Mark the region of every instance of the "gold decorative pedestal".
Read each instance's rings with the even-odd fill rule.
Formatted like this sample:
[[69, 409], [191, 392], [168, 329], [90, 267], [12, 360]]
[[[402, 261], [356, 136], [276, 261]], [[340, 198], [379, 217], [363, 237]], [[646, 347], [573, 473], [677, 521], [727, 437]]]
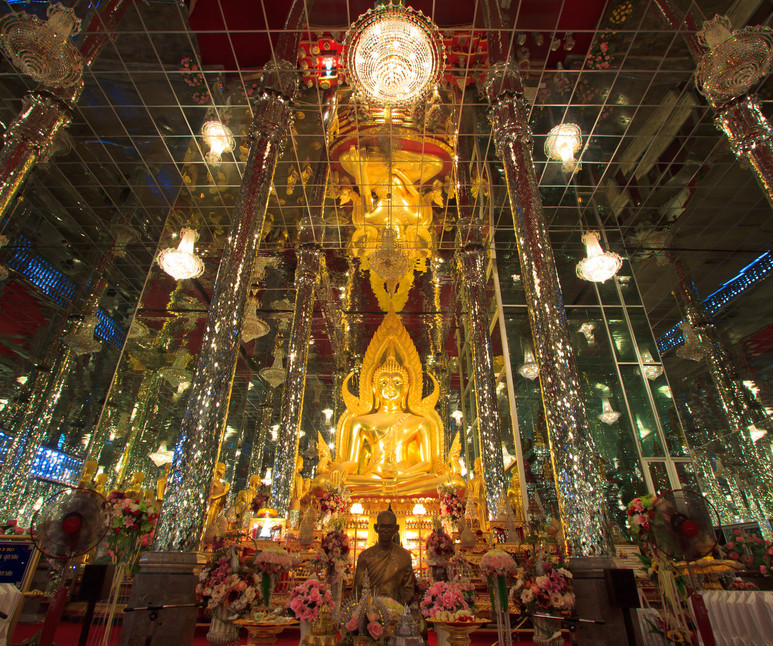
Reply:
[[447, 623], [430, 620], [434, 625], [447, 631], [449, 636], [448, 641], [449, 646], [469, 646], [470, 642], [470, 634], [489, 621], [477, 619], [469, 622], [463, 622]]
[[248, 636], [247, 646], [274, 646], [280, 633], [288, 627], [298, 625], [297, 621], [282, 623], [257, 623], [248, 619], [237, 620], [233, 623], [247, 628]]

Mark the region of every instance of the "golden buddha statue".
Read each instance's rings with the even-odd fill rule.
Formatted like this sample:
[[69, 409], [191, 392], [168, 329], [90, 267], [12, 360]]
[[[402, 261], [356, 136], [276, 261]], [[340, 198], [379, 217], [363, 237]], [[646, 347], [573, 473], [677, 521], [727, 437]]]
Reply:
[[157, 479], [156, 486], [156, 498], [158, 501], [162, 501], [164, 496], [169, 474], [171, 466], [171, 461], [165, 465], [164, 473], [162, 477]]
[[[437, 485], [450, 482], [462, 491], [465, 487], [464, 479], [452, 470], [444, 457], [443, 426], [435, 407], [439, 394], [437, 380], [429, 373], [433, 388], [431, 394], [422, 399], [423, 372], [421, 362], [413, 342], [398, 316], [390, 310], [368, 346], [359, 376], [359, 396], [355, 396], [348, 387], [354, 372], [345, 379], [342, 390], [346, 410], [338, 422], [336, 433], [336, 457], [328, 473], [319, 473], [312, 488], [317, 492], [323, 490], [326, 482], [344, 482], [354, 496], [437, 496]], [[320, 442], [317, 447], [324, 454], [325, 450]], [[330, 458], [323, 455], [324, 463]]]
[[98, 467], [98, 463], [96, 461], [88, 460], [84, 463], [84, 470], [83, 475], [78, 485], [79, 488], [86, 488], [90, 489], [94, 488], [94, 475]]
[[108, 479], [108, 474], [103, 472], [98, 474], [94, 479], [94, 490], [101, 494], [105, 496], [105, 485]]
[[301, 501], [309, 490], [310, 486], [310, 480], [303, 478], [302, 474], [303, 466], [303, 459], [301, 456], [297, 456], [295, 474], [291, 491], [291, 500], [289, 509], [292, 511], [299, 511], [301, 507]]
[[488, 517], [486, 499], [486, 490], [483, 475], [482, 459], [479, 457], [474, 460], [474, 476], [468, 481], [468, 505], [471, 503], [475, 505], [474, 517], [478, 522], [482, 530], [487, 529], [487, 521]]
[[410, 552], [393, 541], [399, 529], [395, 514], [390, 510], [379, 513], [375, 527], [378, 538], [377, 544], [366, 549], [358, 556], [354, 580], [354, 590], [357, 595], [361, 592], [365, 575], [367, 571], [371, 594], [387, 596], [402, 604], [406, 604], [413, 598], [415, 591], [415, 580]]
[[221, 462], [217, 462], [214, 469], [214, 473], [209, 495], [209, 505], [207, 514], [206, 525], [209, 526], [213, 524], [224, 508], [227, 495], [231, 484], [222, 480], [226, 470], [226, 465]]
[[521, 487], [520, 476], [518, 470], [515, 466], [512, 470], [510, 480], [510, 485], [507, 490], [507, 497], [511, 507], [515, 515], [515, 520], [522, 522], [524, 521], [523, 503]]
[[141, 498], [143, 494], [143, 483], [146, 475], [142, 472], [135, 472], [132, 476], [130, 481], [125, 490], [127, 497], [134, 498]]

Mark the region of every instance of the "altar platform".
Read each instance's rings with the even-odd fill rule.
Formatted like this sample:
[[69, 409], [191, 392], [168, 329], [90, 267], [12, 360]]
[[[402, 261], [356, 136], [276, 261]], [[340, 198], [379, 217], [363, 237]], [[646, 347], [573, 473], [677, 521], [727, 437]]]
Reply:
[[[55, 637], [55, 642], [61, 646], [74, 646], [78, 643], [81, 627], [80, 623], [64, 621], [59, 624]], [[40, 624], [18, 624], [10, 644], [14, 645], [21, 644], [40, 630]], [[497, 635], [496, 630], [483, 629], [472, 634], [471, 646], [494, 646], [497, 642]], [[291, 627], [282, 632], [275, 646], [297, 646], [299, 642], [299, 628]], [[196, 630], [193, 646], [208, 646], [206, 635], [208, 628], [208, 624], [199, 624]], [[514, 646], [533, 646], [530, 636], [530, 629], [519, 633], [520, 640], [513, 640]], [[242, 629], [239, 640], [235, 644], [242, 645], [247, 643], [247, 632]], [[120, 630], [116, 630], [108, 646], [117, 646]], [[89, 643], [94, 643], [95, 636], [100, 634], [98, 628], [94, 627], [90, 633]], [[436, 646], [435, 632], [430, 632], [429, 639], [429, 646]], [[569, 646], [568, 634], [566, 635], [565, 646]]]

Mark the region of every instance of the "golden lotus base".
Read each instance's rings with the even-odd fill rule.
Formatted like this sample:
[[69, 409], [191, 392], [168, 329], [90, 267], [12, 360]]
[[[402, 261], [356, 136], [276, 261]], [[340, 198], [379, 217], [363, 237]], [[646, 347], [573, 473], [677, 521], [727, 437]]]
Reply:
[[248, 636], [247, 646], [274, 646], [280, 633], [290, 626], [298, 625], [298, 621], [283, 623], [274, 623], [270, 624], [264, 623], [257, 623], [247, 619], [243, 620], [237, 620], [233, 623], [247, 628]]

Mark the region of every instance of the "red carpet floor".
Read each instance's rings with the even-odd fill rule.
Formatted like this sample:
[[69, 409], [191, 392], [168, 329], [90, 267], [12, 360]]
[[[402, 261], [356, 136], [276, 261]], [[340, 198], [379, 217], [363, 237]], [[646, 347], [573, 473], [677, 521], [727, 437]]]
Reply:
[[[81, 629], [81, 624], [64, 621], [59, 624], [55, 637], [55, 646], [77, 646]], [[34, 635], [40, 630], [40, 624], [18, 624], [9, 645], [20, 644]], [[276, 646], [297, 646], [299, 641], [299, 632], [297, 628], [288, 628], [279, 638]], [[492, 646], [496, 644], [497, 640], [496, 632], [474, 633], [472, 642], [473, 646]], [[205, 637], [208, 626], [198, 626], [193, 646], [207, 646], [208, 642]], [[101, 628], [94, 627], [90, 632], [87, 646], [96, 646], [101, 643], [102, 632]], [[110, 640], [110, 646], [118, 646], [118, 630], [114, 630]], [[514, 645], [523, 646], [533, 645], [532, 641], [514, 641]], [[246, 644], [246, 634], [244, 630], [238, 644]], [[430, 633], [430, 646], [435, 646], [434, 634]]]

